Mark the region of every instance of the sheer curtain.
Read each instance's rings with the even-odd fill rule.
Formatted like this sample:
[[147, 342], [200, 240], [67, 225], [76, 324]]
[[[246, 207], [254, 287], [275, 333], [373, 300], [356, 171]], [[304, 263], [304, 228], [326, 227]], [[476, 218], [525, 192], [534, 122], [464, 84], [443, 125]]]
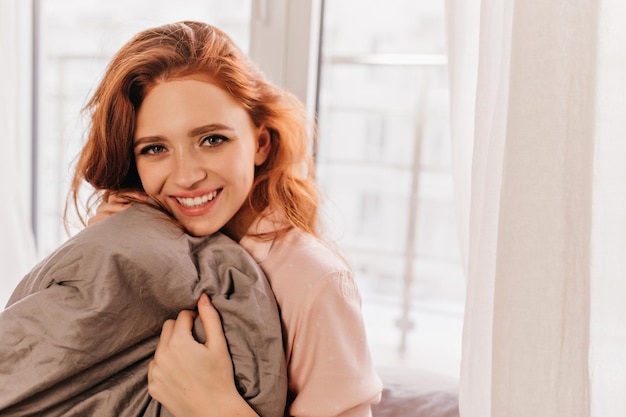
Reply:
[[1, 267], [0, 280], [0, 311], [4, 306], [8, 297], [23, 274], [32, 268], [35, 258], [33, 238], [28, 219], [25, 195], [29, 194], [28, 187], [29, 181], [24, 179], [24, 172], [28, 172], [30, 167], [23, 166], [23, 158], [19, 157], [18, 150], [24, 148], [22, 141], [31, 141], [20, 112], [29, 93], [20, 88], [26, 80], [18, 79], [18, 74], [27, 74], [31, 71], [22, 67], [23, 61], [19, 45], [24, 43], [23, 30], [23, 15], [25, 2], [17, 0], [0, 0], [0, 50], [2, 54], [2, 65], [0, 65], [0, 127], [2, 131], [0, 142], [2, 146], [0, 153], [0, 195], [4, 198], [0, 208], [0, 263]]
[[447, 0], [453, 138], [459, 230], [466, 260], [467, 294], [459, 407], [463, 417], [626, 416], [626, 325], [626, 175], [626, 4], [620, 0]]

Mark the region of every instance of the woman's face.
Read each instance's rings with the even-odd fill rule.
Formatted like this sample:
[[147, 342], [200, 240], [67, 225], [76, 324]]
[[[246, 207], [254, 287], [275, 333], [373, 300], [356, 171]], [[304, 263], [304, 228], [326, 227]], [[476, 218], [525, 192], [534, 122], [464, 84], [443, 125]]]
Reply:
[[269, 136], [265, 129], [255, 127], [247, 111], [228, 93], [202, 77], [198, 76], [159, 82], [149, 90], [137, 113], [134, 142], [134, 154], [140, 179], [146, 193], [163, 204], [190, 233], [197, 236], [211, 234], [219, 230], [229, 222], [247, 200], [254, 178], [254, 168], [265, 161], [270, 150]]

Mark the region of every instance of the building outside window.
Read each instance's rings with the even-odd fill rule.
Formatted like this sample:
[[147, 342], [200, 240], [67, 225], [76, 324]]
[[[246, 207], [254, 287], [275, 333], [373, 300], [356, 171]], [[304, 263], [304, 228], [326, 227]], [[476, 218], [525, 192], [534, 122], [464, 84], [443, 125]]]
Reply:
[[403, 0], [364, 3], [356, 0], [336, 0], [325, 2], [319, 111], [320, 142], [318, 156], [319, 179], [330, 198], [329, 212], [338, 213], [342, 221], [333, 233], [351, 261], [362, 289], [366, 319], [370, 328], [371, 344], [378, 364], [425, 367], [458, 376], [464, 297], [464, 280], [454, 217], [448, 108], [448, 86], [444, 30], [445, 14], [444, 1], [422, 2]]

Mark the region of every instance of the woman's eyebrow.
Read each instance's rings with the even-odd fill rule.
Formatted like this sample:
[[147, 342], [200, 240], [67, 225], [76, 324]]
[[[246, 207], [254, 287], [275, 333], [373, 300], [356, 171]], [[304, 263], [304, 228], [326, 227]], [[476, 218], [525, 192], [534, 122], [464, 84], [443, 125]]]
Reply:
[[[213, 123], [193, 128], [186, 133], [190, 137], [194, 137], [213, 132], [223, 131], [227, 131], [234, 132], [235, 130], [234, 128], [223, 124], [217, 123]], [[155, 135], [153, 136], [149, 136], [138, 138], [133, 141], [133, 147], [144, 143], [163, 140], [163, 137], [159, 135]]]
[[148, 136], [144, 137], [138, 138], [133, 141], [133, 146], [135, 147], [140, 145], [144, 143], [148, 143], [161, 140], [163, 139], [159, 136]]
[[193, 137], [197, 136], [211, 132], [220, 131], [235, 131], [232, 127], [225, 125], [217, 123], [212, 123], [214, 124], [209, 124], [197, 127], [192, 129], [188, 132], [188, 136]]

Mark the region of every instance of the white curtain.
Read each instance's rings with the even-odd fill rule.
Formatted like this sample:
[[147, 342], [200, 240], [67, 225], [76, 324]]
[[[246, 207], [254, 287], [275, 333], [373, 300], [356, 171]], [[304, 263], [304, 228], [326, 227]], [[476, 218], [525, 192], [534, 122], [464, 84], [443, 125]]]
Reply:
[[448, 32], [457, 215], [467, 274], [467, 293], [460, 395], [461, 417], [626, 417], [626, 162], [626, 2], [618, 0], [447, 0]]
[[29, 134], [28, 121], [24, 116], [24, 110], [28, 108], [29, 90], [21, 87], [30, 80], [24, 79], [24, 75], [30, 73], [29, 68], [24, 68], [24, 56], [28, 56], [29, 51], [21, 46], [28, 45], [28, 26], [24, 20], [25, 2], [18, 0], [0, 0], [0, 50], [2, 57], [0, 68], [0, 140], [2, 146], [0, 152], [0, 194], [2, 198], [0, 209], [0, 311], [4, 306], [8, 297], [19, 280], [34, 265], [35, 253], [27, 206], [30, 166], [25, 166], [24, 149], [28, 149]]

